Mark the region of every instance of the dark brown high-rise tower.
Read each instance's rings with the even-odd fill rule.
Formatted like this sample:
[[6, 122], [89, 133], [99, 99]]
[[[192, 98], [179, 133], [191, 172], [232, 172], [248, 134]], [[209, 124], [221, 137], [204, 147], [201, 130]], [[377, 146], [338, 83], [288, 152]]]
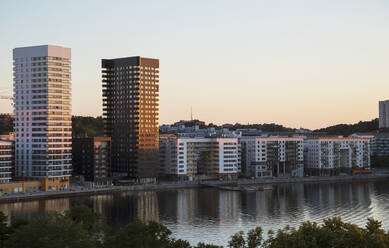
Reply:
[[158, 105], [159, 79], [159, 59], [154, 59], [138, 57], [123, 58], [102, 60], [103, 76], [103, 113], [105, 124], [105, 135], [111, 137], [112, 141], [112, 170], [114, 176], [123, 176], [145, 180], [148, 178], [155, 178], [157, 174], [158, 164], [159, 126], [158, 128], [159, 110]]

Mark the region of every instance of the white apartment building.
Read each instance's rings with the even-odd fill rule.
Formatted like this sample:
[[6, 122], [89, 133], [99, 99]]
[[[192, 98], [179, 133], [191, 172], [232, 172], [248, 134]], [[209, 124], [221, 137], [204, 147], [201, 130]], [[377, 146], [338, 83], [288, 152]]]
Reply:
[[335, 175], [341, 172], [346, 172], [350, 173], [354, 170], [366, 169], [370, 169], [370, 138], [360, 137], [336, 137], [332, 138], [325, 138], [307, 139], [304, 144], [305, 156], [305, 170], [308, 175]]
[[160, 169], [161, 173], [178, 177], [186, 178], [190, 180], [196, 178], [236, 178], [240, 171], [240, 146], [237, 138], [179, 138], [174, 135], [160, 135]]
[[8, 183], [12, 178], [13, 151], [14, 153], [13, 146], [13, 142], [15, 141], [9, 140], [1, 140], [0, 138], [0, 183]]
[[257, 178], [261, 177], [284, 176], [300, 177], [304, 175], [304, 166], [303, 162], [304, 158], [303, 149], [303, 137], [267, 137], [247, 136], [240, 138], [242, 153], [242, 170], [244, 175], [249, 176], [253, 176]]
[[15, 174], [19, 177], [29, 177], [46, 178], [50, 183], [49, 189], [57, 189], [69, 187], [69, 178], [71, 174], [71, 124], [71, 49], [58, 46], [44, 45], [38, 46], [15, 48], [13, 52], [14, 70], [14, 110], [15, 124], [14, 122], [16, 159]]
[[389, 100], [385, 100], [387, 101], [379, 101], [379, 128], [388, 128], [389, 126]]

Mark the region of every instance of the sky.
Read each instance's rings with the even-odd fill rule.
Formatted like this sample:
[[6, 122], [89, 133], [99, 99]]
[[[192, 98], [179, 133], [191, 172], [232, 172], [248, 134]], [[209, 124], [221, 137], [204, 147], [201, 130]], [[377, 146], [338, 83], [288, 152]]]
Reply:
[[[74, 115], [97, 116], [102, 114], [101, 59], [135, 56], [151, 57], [160, 59], [160, 124], [167, 124], [184, 119], [190, 119], [190, 110], [192, 106], [194, 118], [217, 124], [230, 123], [275, 123], [297, 128], [301, 127], [313, 129], [341, 123], [351, 123], [378, 118], [378, 101], [389, 99], [389, 0], [278, 0], [236, 1], [222, 0], [170, 1], [145, 0], [141, 1], [97, 0], [0, 1], [0, 95], [12, 95], [12, 49], [16, 47], [51, 44], [72, 48], [72, 102]], [[0, 113], [12, 111], [11, 101], [0, 99]]]

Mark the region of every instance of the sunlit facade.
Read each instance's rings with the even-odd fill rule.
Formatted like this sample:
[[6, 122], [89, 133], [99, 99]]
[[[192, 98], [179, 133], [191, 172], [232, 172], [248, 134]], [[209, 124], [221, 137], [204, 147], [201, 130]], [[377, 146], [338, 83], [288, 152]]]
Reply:
[[15, 156], [16, 162], [15, 171], [16, 177], [25, 177], [46, 178], [55, 188], [50, 186], [49, 190], [65, 188], [69, 187], [69, 180], [71, 173], [71, 139], [72, 135], [71, 106], [71, 49], [58, 46], [45, 45], [39, 46], [15, 48], [13, 52], [14, 68], [14, 113], [15, 121], [14, 125], [15, 137]]
[[146, 182], [155, 179], [158, 173], [158, 142], [159, 130], [158, 126], [159, 116], [159, 60], [155, 59], [139, 57], [126, 57], [128, 58], [108, 59], [102, 59], [103, 77], [103, 111], [105, 136], [111, 137], [112, 141], [112, 171], [114, 176], [131, 178]]

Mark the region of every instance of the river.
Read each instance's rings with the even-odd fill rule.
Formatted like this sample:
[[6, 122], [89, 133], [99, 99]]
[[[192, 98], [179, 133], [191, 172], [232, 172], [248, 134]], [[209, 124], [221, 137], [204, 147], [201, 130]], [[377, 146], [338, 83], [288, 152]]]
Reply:
[[9, 216], [10, 220], [19, 215], [30, 217], [38, 216], [48, 211], [65, 211], [71, 206], [78, 204], [84, 204], [107, 216], [108, 223], [116, 230], [136, 218], [146, 221], [151, 220], [158, 221], [172, 230], [174, 237], [185, 239], [196, 245], [199, 241], [221, 245], [226, 245], [231, 235], [240, 230], [246, 231], [260, 225], [266, 232], [271, 229], [275, 230], [288, 225], [297, 227], [300, 222], [308, 220], [319, 222], [324, 218], [339, 216], [344, 220], [360, 225], [364, 225], [367, 218], [372, 217], [381, 221], [385, 229], [389, 230], [389, 181], [370, 182], [312, 183], [283, 184], [275, 186], [273, 190], [269, 190], [254, 192], [223, 191], [209, 188], [117, 193], [93, 196], [31, 201], [0, 204], [0, 210]]

